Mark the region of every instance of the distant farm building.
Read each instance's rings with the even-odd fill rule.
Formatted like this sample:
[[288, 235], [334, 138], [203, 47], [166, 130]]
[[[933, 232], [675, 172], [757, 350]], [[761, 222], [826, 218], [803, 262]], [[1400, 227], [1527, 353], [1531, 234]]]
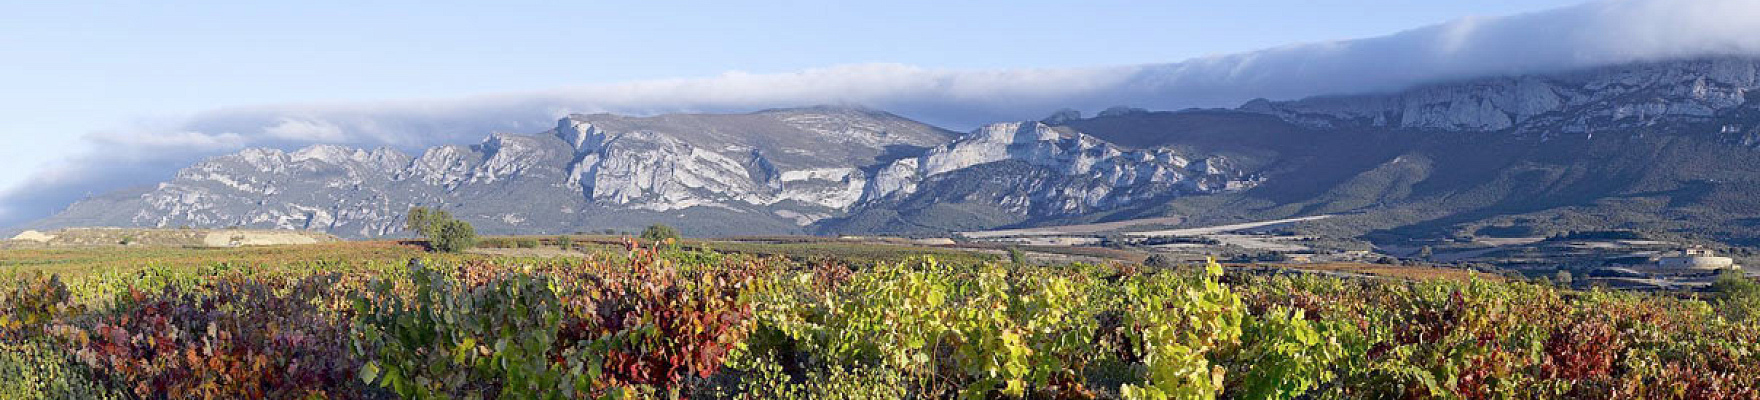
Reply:
[[1660, 268], [1673, 269], [1717, 270], [1726, 269], [1740, 269], [1741, 267], [1735, 263], [1733, 258], [1717, 256], [1710, 250], [1699, 248], [1685, 249], [1678, 254], [1659, 258], [1656, 265]]

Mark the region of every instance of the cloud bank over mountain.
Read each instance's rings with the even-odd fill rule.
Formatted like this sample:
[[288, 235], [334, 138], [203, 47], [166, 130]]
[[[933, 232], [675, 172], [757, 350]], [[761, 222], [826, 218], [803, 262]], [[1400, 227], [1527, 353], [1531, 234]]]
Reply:
[[[573, 113], [743, 112], [766, 108], [827, 104], [862, 105], [961, 130], [987, 122], [1038, 118], [1063, 107], [1092, 111], [1117, 104], [1165, 110], [1192, 107], [1231, 107], [1254, 98], [1290, 99], [1316, 95], [1387, 91], [1428, 83], [1482, 76], [1540, 73], [1621, 63], [1723, 55], [1760, 56], [1760, 38], [1748, 24], [1760, 19], [1760, 3], [1749, 0], [1611, 0], [1523, 15], [1467, 18], [1373, 38], [1298, 44], [1251, 52], [1198, 58], [1175, 63], [1067, 69], [950, 70], [894, 64], [847, 65], [777, 74], [727, 73], [715, 77], [657, 80], [456, 98], [329, 104], [279, 105], [213, 110], [168, 125], [127, 127], [85, 136], [95, 150], [36, 173], [22, 185], [0, 193], [0, 226], [8, 226], [46, 215], [82, 197], [163, 179], [196, 159], [249, 147], [294, 147], [315, 143], [412, 149], [436, 144], [472, 142], [490, 132], [535, 132], [550, 128], [558, 117]], [[1169, 45], [1203, 38], [1168, 38]]]

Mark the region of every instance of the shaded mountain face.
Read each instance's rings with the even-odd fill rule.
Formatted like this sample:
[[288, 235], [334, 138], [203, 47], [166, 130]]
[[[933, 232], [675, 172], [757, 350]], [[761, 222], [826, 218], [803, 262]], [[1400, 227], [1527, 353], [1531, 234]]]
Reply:
[[[965, 136], [882, 112], [850, 108], [818, 107], [761, 111], [748, 114], [682, 114], [641, 117], [602, 114], [568, 116], [551, 131], [534, 134], [493, 134], [477, 145], [436, 147], [414, 156], [389, 149], [365, 150], [320, 144], [291, 152], [257, 148], [206, 160], [180, 171], [174, 179], [143, 191], [121, 192], [83, 201], [32, 227], [49, 228], [66, 226], [243, 227], [320, 230], [350, 237], [401, 236], [402, 214], [413, 205], [447, 209], [488, 233], [555, 233], [635, 229], [651, 223], [669, 223], [697, 235], [810, 233], [844, 229], [846, 217], [916, 203], [1009, 202], [1007, 206], [972, 213], [1009, 212], [1018, 216], [984, 221], [1012, 223], [1120, 207], [1136, 199], [1239, 189], [1251, 186], [1221, 158], [1191, 157], [1168, 149], [1125, 150], [1078, 132], [1036, 123], [993, 124]], [[1008, 178], [1037, 184], [995, 186], [984, 196], [940, 198], [940, 188], [969, 180], [998, 178], [995, 174], [967, 171], [1011, 161], [1025, 166]], [[958, 220], [926, 224], [926, 232], [964, 226]]]
[[1632, 229], [1717, 240], [1739, 245], [1759, 245], [1760, 181], [1760, 102], [1750, 102], [1748, 93], [1759, 86], [1760, 61], [1741, 59], [1716, 59], [1630, 65], [1547, 76], [1503, 77], [1423, 87], [1395, 94], [1327, 97], [1286, 102], [1252, 101], [1239, 109], [1127, 114], [1068, 121], [1065, 125], [1112, 142], [1134, 146], [1165, 146], [1228, 156], [1264, 181], [1250, 190], [1213, 196], [1181, 198], [1136, 209], [1135, 215], [1183, 215], [1197, 224], [1318, 214], [1343, 214], [1305, 227], [1310, 233], [1364, 237], [1380, 242], [1443, 238], [1471, 234], [1485, 227], [1515, 227], [1539, 235], [1570, 230]]
[[1274, 115], [1301, 125], [1322, 128], [1378, 127], [1438, 131], [1505, 131], [1540, 134], [1584, 134], [1602, 131], [1612, 131], [1677, 122], [1701, 121], [1746, 104], [1748, 91], [1760, 86], [1760, 64], [1751, 59], [1721, 58], [1661, 63], [1633, 64], [1542, 76], [1498, 77], [1420, 87], [1394, 94], [1359, 96], [1328, 96], [1288, 102], [1251, 101], [1240, 110]]

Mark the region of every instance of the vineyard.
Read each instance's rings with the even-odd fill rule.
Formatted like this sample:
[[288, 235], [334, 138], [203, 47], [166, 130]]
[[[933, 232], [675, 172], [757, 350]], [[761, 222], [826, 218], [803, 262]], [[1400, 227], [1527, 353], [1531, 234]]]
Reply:
[[1619, 398], [1760, 399], [1760, 324], [1739, 301], [1712, 296], [1701, 299], [1596, 291], [1580, 292], [1518, 282], [1364, 279], [1241, 274], [1213, 264], [1163, 270], [1131, 265], [1023, 265], [920, 257], [862, 265], [631, 243], [586, 257], [523, 258], [424, 254], [359, 245], [340, 259], [281, 263], [189, 259], [167, 264], [67, 275], [67, 256], [38, 256], [45, 268], [9, 268], [0, 297], [0, 398], [290, 399], [645, 398], [1124, 398], [1130, 399]]

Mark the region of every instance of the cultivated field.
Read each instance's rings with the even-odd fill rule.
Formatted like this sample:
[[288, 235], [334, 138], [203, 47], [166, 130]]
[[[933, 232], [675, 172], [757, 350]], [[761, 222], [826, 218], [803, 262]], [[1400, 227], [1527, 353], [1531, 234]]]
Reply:
[[213, 249], [127, 247], [0, 250], [0, 294], [0, 398], [1133, 398], [1752, 398], [1760, 393], [1760, 318], [1753, 317], [1760, 289], [1738, 287], [1703, 299], [1559, 289], [1439, 268], [1349, 264], [1305, 265], [1333, 276], [1264, 274], [1260, 266], [1201, 264], [1161, 269], [1126, 262], [1017, 264], [987, 250], [809, 238], [761, 238], [643, 242], [611, 237], [509, 237], [484, 240], [494, 247], [463, 254], [432, 254], [416, 243], [362, 242]]
[[297, 266], [320, 268], [327, 265], [346, 266], [370, 262], [398, 263], [427, 255], [421, 245], [390, 241], [361, 241], [357, 242], [336, 242], [305, 245], [286, 245], [225, 248], [202, 248], [137, 246], [133, 247], [111, 246], [64, 248], [35, 248], [0, 250], [0, 267], [9, 273], [38, 272], [62, 275], [70, 279], [96, 274], [132, 272], [148, 268], [158, 268], [178, 270], [202, 267], [233, 268], [287, 268]]
[[976, 239], [996, 237], [1019, 236], [1050, 236], [1099, 233], [1124, 230], [1132, 227], [1166, 225], [1176, 225], [1184, 221], [1184, 217], [1157, 217], [1113, 222], [1032, 228], [992, 230], [986, 231], [958, 232], [961, 236]]

